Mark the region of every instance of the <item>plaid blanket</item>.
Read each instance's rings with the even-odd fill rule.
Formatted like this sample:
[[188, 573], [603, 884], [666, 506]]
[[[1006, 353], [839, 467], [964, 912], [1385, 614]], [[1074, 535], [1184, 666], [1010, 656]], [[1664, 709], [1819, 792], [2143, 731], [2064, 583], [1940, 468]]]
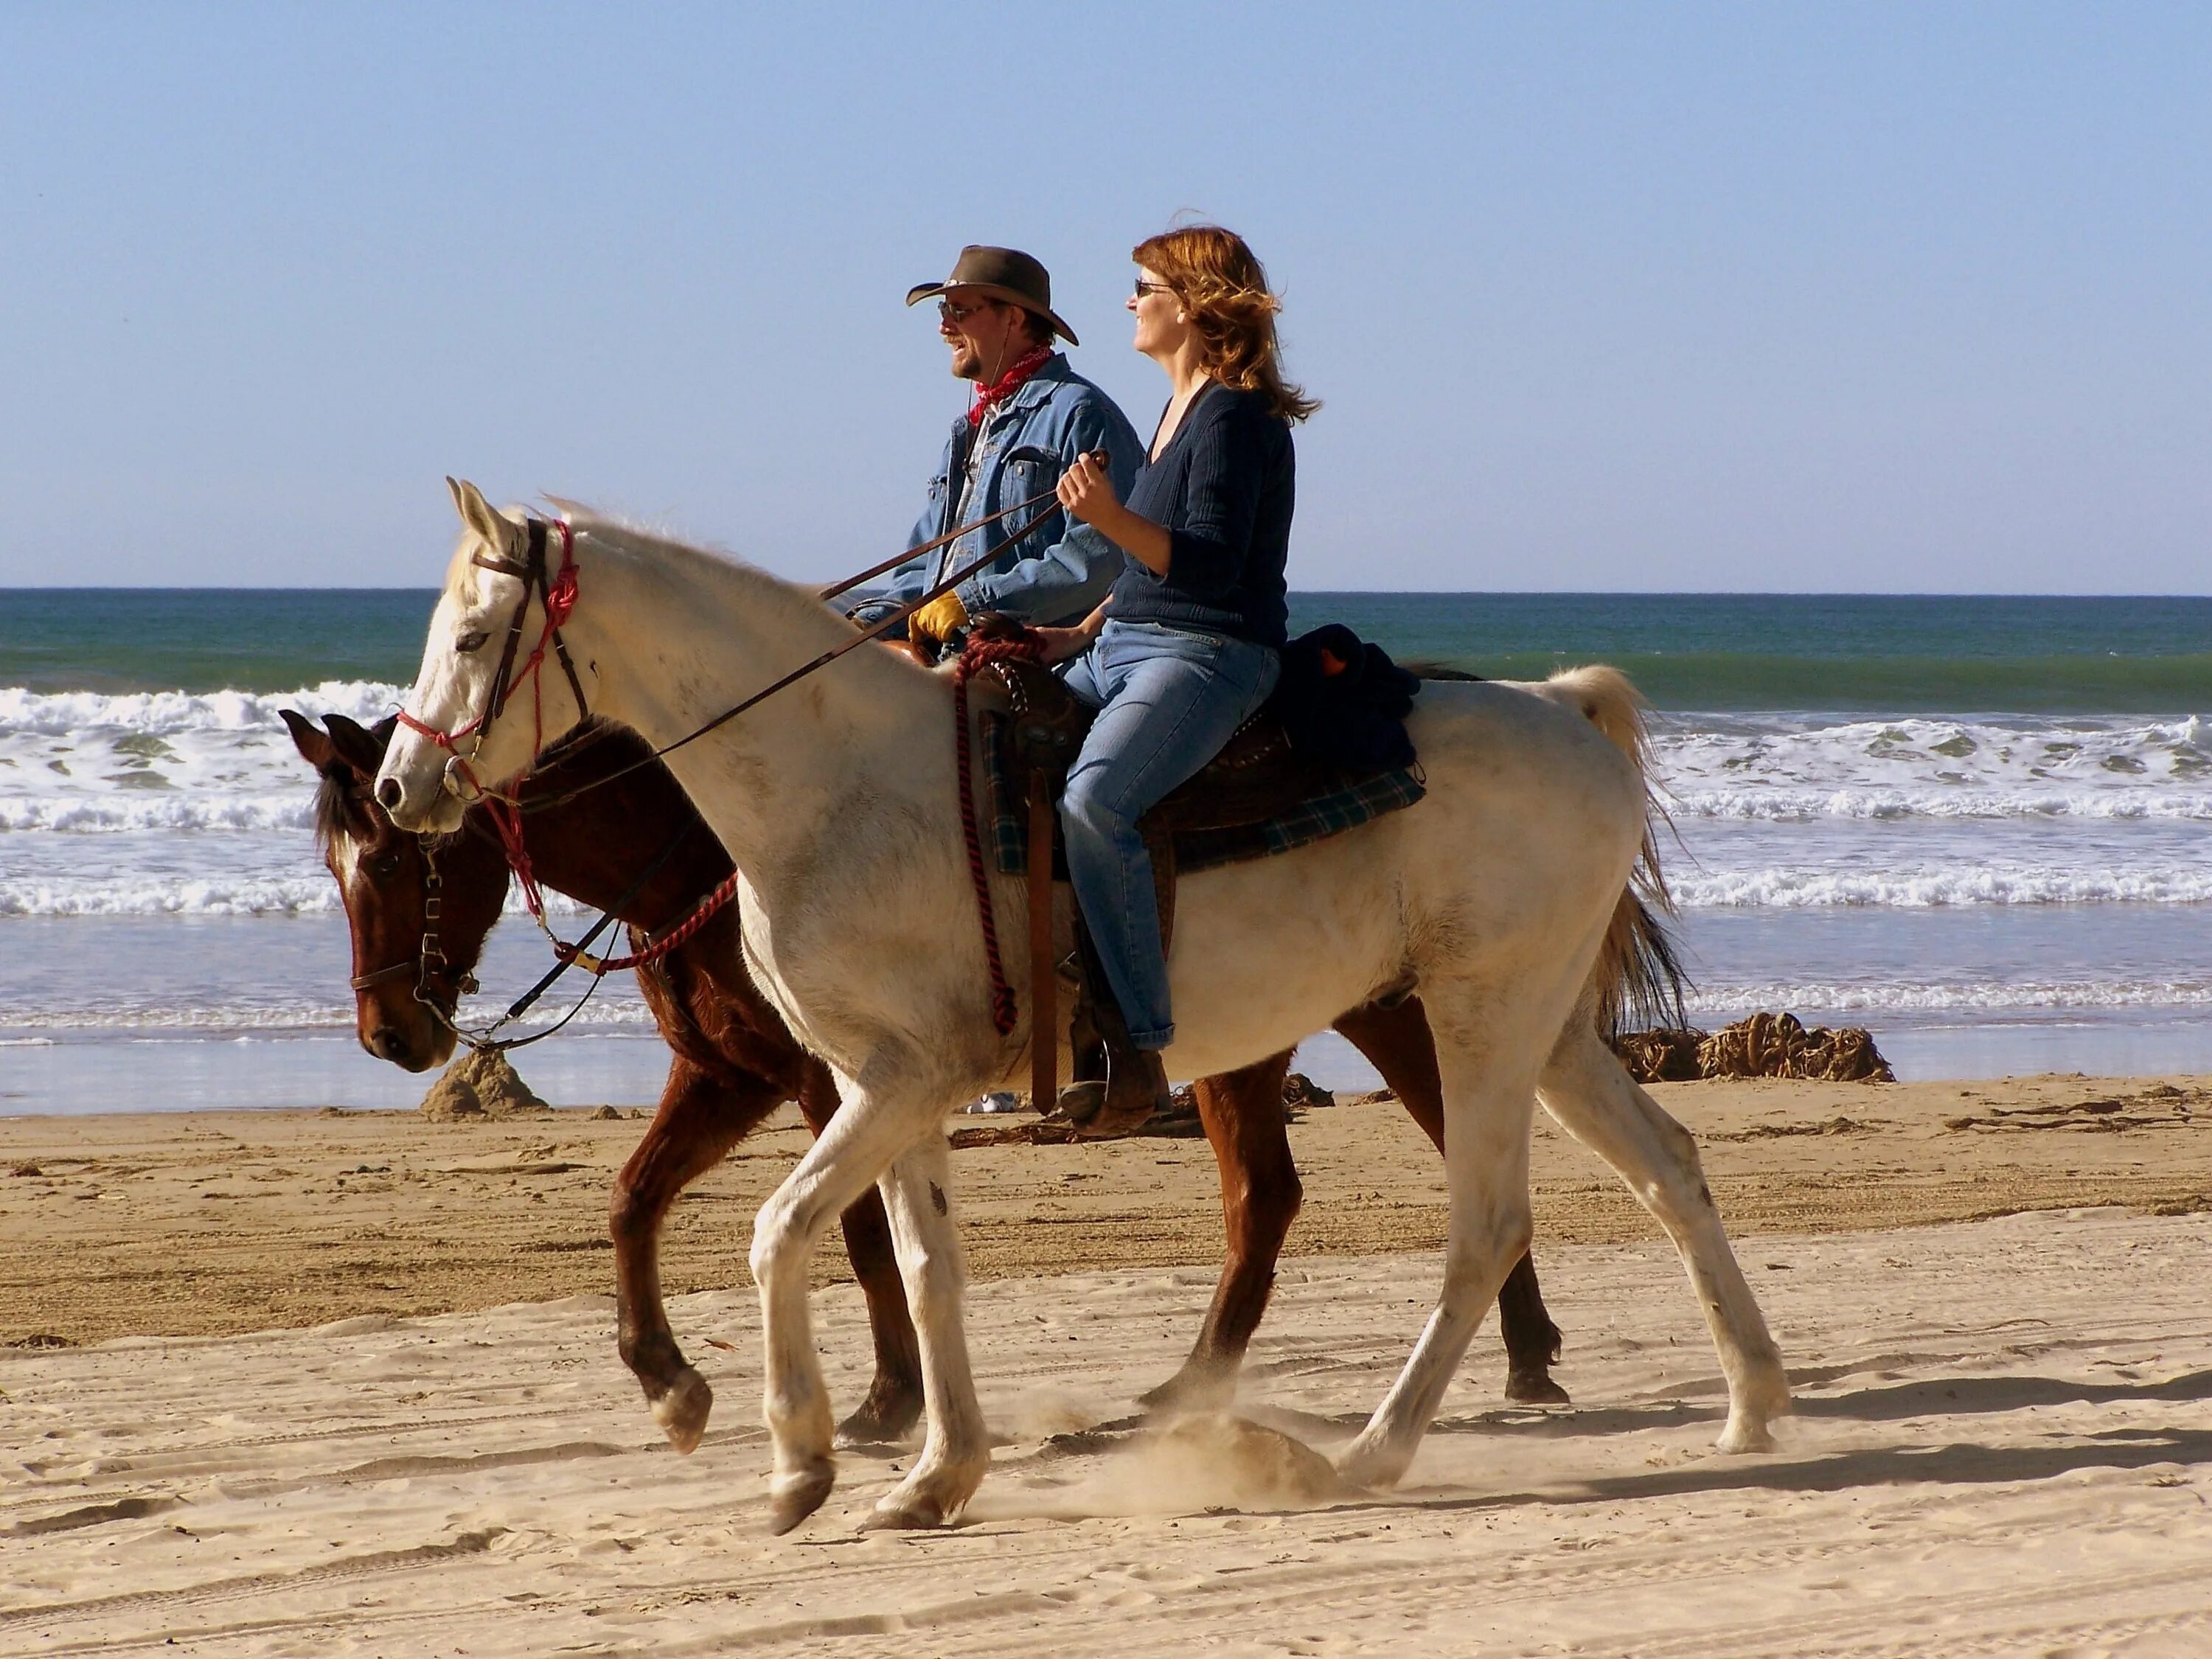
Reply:
[[[1407, 767], [1354, 779], [1347, 776], [1289, 811], [1261, 823], [1224, 829], [1180, 832], [1175, 836], [1177, 871], [1185, 873], [1275, 855], [1330, 836], [1420, 800], [1426, 792], [1414, 769]], [[982, 717], [983, 750], [991, 797], [989, 830], [993, 857], [1001, 873], [1019, 874], [1027, 869], [1027, 805], [1006, 752], [1005, 731], [1010, 722], [1006, 715], [987, 712]], [[1054, 878], [1066, 879], [1064, 856], [1055, 848]]]

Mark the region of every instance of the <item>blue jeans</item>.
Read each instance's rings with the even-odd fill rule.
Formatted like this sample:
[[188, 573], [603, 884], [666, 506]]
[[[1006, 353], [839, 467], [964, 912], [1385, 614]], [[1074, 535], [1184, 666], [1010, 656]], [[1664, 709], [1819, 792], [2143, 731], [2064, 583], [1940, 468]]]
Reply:
[[1262, 705], [1275, 684], [1280, 665], [1276, 651], [1251, 642], [1160, 625], [1108, 621], [1091, 652], [1073, 661], [1064, 676], [1070, 692], [1100, 712], [1070, 773], [1060, 808], [1073, 891], [1135, 1046], [1153, 1051], [1170, 1046], [1174, 1034], [1168, 976], [1150, 858], [1136, 825], [1139, 816], [1214, 758], [1232, 733]]

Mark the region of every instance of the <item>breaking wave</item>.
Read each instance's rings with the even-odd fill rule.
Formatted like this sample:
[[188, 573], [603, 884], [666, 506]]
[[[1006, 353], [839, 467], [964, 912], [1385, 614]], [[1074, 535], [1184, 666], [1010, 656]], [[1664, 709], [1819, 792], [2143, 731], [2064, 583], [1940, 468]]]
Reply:
[[2089, 979], [2018, 980], [1975, 983], [1825, 982], [1816, 980], [1748, 985], [1701, 985], [1685, 1000], [1689, 1011], [1698, 1015], [1781, 1009], [1837, 1013], [1893, 1014], [1987, 1012], [2096, 1011], [2163, 1007], [2212, 1007], [2212, 979], [2201, 977], [2152, 981], [2119, 981]]
[[2144, 868], [2062, 868], [2045, 864], [1997, 864], [1863, 872], [1786, 866], [1730, 872], [1692, 871], [1669, 876], [1669, 885], [1679, 904], [1686, 908], [1927, 908], [1958, 906], [2112, 903], [2182, 904], [2212, 902], [2212, 861], [2191, 867]]
[[1654, 740], [1659, 775], [1677, 817], [1764, 820], [2053, 817], [2212, 819], [2212, 730], [2200, 716], [2162, 723], [2122, 718], [1835, 720], [1832, 716], [1680, 716], [1667, 721]]

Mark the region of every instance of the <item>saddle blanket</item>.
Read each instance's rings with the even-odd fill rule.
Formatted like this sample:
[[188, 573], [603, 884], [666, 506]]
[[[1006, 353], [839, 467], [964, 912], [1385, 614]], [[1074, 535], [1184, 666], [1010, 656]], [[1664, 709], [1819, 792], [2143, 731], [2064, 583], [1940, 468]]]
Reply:
[[[1264, 821], [1224, 828], [1177, 831], [1174, 837], [1177, 869], [1184, 873], [1276, 855], [1323, 839], [1419, 801], [1426, 793], [1417, 768], [1398, 768], [1358, 778], [1343, 777], [1332, 786]], [[1007, 752], [1012, 720], [1002, 714], [987, 713], [982, 716], [983, 750], [992, 799], [990, 830], [994, 857], [1000, 873], [1020, 874], [1025, 872], [1028, 836], [1025, 787]], [[1055, 879], [1066, 879], [1063, 855], [1055, 848]]]

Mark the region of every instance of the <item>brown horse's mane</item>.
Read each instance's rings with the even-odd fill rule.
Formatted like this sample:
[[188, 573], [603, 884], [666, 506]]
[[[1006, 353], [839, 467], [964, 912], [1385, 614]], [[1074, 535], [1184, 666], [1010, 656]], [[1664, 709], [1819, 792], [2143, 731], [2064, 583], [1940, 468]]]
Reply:
[[372, 839], [375, 829], [368, 810], [369, 799], [364, 781], [343, 761], [336, 761], [319, 770], [319, 781], [313, 805], [315, 841], [319, 850], [326, 854], [337, 840], [362, 841]]
[[368, 826], [362, 807], [366, 800], [349, 769], [338, 763], [320, 769], [313, 805], [314, 831], [318, 850], [326, 854], [333, 843], [340, 838], [360, 839]]
[[[365, 781], [354, 769], [359, 761], [349, 762], [342, 755], [334, 755], [328, 763], [318, 768], [318, 785], [313, 804], [313, 827], [318, 850], [326, 854], [339, 838], [359, 841], [372, 838], [374, 828], [368, 812]], [[368, 732], [382, 751], [397, 727], [397, 715], [380, 720]]]

